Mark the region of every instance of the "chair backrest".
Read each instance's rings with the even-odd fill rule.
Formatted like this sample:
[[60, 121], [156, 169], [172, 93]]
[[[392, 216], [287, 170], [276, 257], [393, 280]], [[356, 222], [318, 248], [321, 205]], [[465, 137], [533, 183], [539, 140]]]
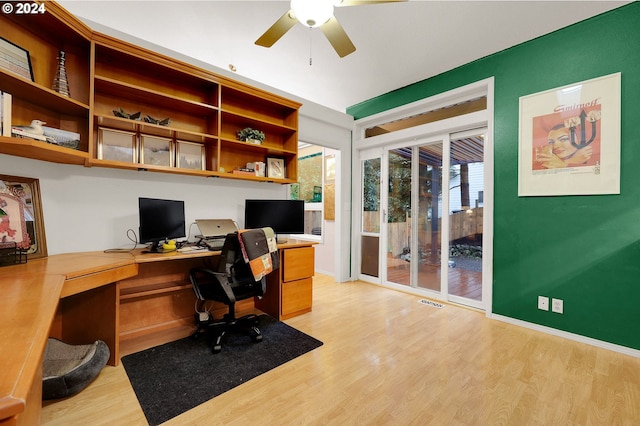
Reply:
[[242, 252], [239, 239], [238, 232], [228, 233], [225, 239], [219, 260], [217, 271], [226, 275], [230, 284], [251, 281], [255, 281], [249, 265], [245, 261]]

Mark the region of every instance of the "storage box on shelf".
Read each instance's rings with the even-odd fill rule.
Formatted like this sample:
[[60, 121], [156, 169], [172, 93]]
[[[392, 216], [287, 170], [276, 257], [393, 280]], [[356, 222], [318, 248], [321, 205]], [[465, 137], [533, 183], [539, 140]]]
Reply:
[[[12, 94], [12, 125], [28, 125], [32, 120], [37, 119], [47, 123], [47, 126], [81, 134], [79, 145], [76, 150], [30, 139], [0, 137], [0, 153], [23, 156], [48, 161], [73, 164], [84, 164], [88, 158], [89, 145], [90, 95], [90, 44], [91, 30], [55, 3], [46, 2], [46, 13], [29, 15], [5, 14], [0, 15], [0, 36], [29, 52], [34, 82], [0, 68], [0, 90]], [[71, 97], [64, 96], [51, 89], [55, 74], [58, 53], [62, 49], [66, 54], [66, 66]]]

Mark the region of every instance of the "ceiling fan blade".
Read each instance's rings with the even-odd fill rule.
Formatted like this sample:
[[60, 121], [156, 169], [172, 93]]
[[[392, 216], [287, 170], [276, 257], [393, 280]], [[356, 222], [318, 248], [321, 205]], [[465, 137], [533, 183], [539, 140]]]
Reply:
[[256, 40], [255, 44], [266, 47], [270, 47], [277, 41], [290, 29], [299, 21], [292, 17], [292, 12], [293, 11], [289, 10], [281, 17], [260, 37]]
[[348, 6], [355, 6], [371, 4], [393, 3], [394, 2], [405, 2], [408, 0], [343, 0], [336, 4], [337, 7]]
[[356, 48], [336, 18], [332, 16], [327, 22], [319, 27], [340, 57], [346, 56], [356, 50]]

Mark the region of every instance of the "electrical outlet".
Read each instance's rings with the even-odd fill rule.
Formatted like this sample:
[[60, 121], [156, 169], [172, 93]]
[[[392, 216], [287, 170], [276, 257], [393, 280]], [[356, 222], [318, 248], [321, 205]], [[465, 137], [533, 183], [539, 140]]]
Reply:
[[538, 309], [548, 311], [549, 309], [549, 298], [545, 296], [539, 296], [538, 299]]
[[552, 301], [552, 311], [556, 313], [562, 314], [563, 312], [563, 300], [561, 299], [557, 299], [553, 298]]

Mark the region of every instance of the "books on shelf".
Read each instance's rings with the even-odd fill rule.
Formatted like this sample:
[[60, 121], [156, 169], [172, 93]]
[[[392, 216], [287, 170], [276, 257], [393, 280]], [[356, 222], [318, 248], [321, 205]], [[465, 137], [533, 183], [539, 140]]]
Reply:
[[232, 171], [232, 174], [247, 175], [251, 176], [255, 176], [255, 171], [251, 169], [244, 168], [240, 168]]
[[12, 108], [12, 97], [10, 93], [4, 92], [0, 92], [0, 136], [11, 137], [11, 130]]

